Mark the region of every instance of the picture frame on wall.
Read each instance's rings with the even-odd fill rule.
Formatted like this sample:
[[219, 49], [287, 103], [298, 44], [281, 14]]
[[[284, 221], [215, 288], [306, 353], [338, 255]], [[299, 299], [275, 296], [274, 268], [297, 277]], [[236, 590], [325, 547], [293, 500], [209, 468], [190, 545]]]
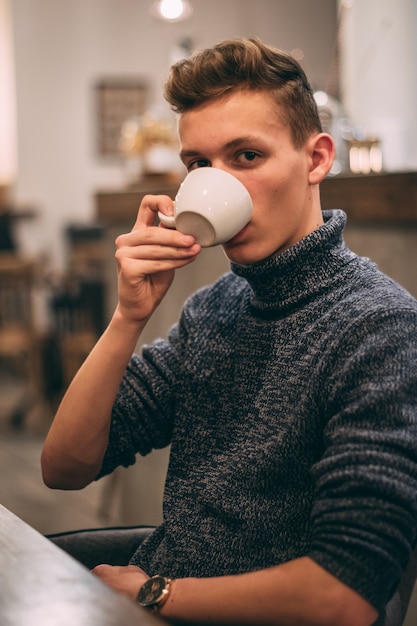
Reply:
[[103, 157], [120, 157], [119, 143], [121, 128], [123, 124], [127, 119], [141, 115], [147, 110], [148, 86], [144, 80], [139, 78], [105, 78], [97, 82], [94, 88], [97, 113], [97, 144], [98, 154]]

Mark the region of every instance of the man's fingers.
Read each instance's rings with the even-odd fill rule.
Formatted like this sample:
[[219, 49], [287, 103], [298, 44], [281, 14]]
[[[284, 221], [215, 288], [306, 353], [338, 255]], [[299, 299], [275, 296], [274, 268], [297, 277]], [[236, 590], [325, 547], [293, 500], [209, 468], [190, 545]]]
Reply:
[[154, 226], [157, 213], [160, 211], [168, 215], [172, 215], [174, 210], [174, 205], [173, 201], [169, 196], [163, 195], [148, 195], [150, 194], [144, 196], [139, 207], [136, 220], [132, 230]]
[[[195, 248], [196, 244], [193, 236], [184, 234], [174, 230], [155, 227], [151, 227], [143, 228], [139, 228], [128, 233], [122, 234], [117, 237], [115, 242], [116, 250], [134, 248], [136, 254], [154, 257], [164, 257], [174, 255], [174, 258], [182, 249]], [[201, 249], [199, 245], [198, 251]]]

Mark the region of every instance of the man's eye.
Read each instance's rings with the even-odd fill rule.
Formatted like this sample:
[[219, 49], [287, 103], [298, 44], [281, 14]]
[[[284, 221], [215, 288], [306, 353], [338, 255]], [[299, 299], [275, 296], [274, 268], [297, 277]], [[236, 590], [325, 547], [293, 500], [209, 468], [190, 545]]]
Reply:
[[206, 167], [210, 166], [209, 162], [205, 159], [199, 159], [194, 161], [187, 164], [187, 171], [191, 171], [198, 168]]
[[238, 155], [238, 160], [245, 162], [250, 162], [254, 161], [257, 157], [258, 155], [256, 152], [252, 151], [245, 151]]

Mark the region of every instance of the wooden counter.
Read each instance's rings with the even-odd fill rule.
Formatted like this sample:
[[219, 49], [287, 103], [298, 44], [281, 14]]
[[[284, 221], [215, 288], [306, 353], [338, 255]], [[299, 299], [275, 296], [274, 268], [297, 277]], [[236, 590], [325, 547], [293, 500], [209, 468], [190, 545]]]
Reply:
[[[350, 221], [361, 223], [388, 224], [417, 224], [417, 172], [395, 172], [357, 176], [345, 174], [327, 178], [320, 184], [322, 205], [323, 209], [336, 208], [343, 209], [348, 215]], [[151, 177], [136, 187], [116, 190], [104, 190], [96, 193], [96, 218], [103, 224], [132, 223], [135, 219], [140, 201], [146, 193], [164, 194], [174, 197], [179, 185], [179, 181], [168, 181], [158, 177]]]
[[392, 224], [399, 225], [413, 224], [417, 227], [417, 172], [400, 173], [395, 172], [357, 176], [358, 175], [341, 175], [327, 178], [320, 184], [322, 205], [323, 209], [336, 208], [342, 209], [347, 213], [350, 222], [380, 224]]
[[103, 190], [97, 192], [95, 197], [96, 201], [96, 217], [99, 222], [105, 224], [119, 224], [134, 223], [140, 203], [145, 194], [151, 194], [156, 195], [163, 194], [174, 198], [180, 184], [181, 180], [171, 180], [161, 176], [155, 176], [149, 177], [136, 186], [130, 186], [123, 189]]

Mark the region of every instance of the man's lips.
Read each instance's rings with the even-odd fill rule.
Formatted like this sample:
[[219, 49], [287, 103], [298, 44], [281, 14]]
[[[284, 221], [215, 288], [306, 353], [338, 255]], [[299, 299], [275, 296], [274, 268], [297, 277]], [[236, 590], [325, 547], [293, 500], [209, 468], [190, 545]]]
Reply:
[[234, 244], [239, 242], [239, 241], [244, 235], [244, 233], [248, 227], [249, 223], [248, 222], [233, 238], [226, 242], [226, 245]]

